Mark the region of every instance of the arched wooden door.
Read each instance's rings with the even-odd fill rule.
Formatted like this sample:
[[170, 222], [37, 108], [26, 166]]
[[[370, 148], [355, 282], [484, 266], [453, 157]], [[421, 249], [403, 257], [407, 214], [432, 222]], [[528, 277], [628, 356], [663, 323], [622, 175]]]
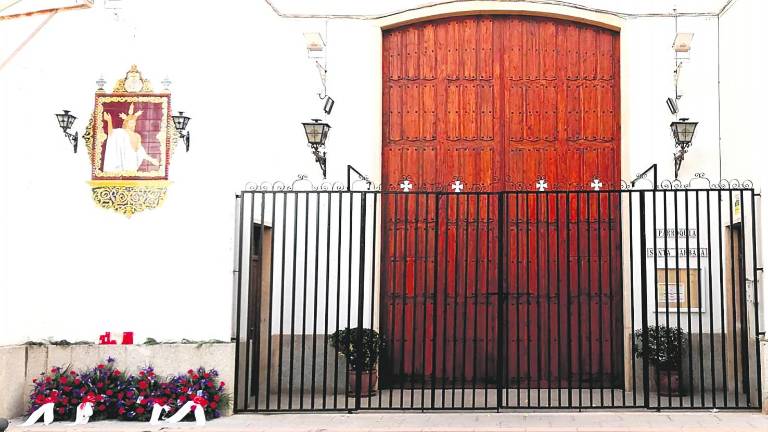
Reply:
[[[384, 363], [389, 380], [416, 381], [435, 379], [439, 383], [498, 382], [498, 358], [503, 358], [507, 384], [524, 383], [532, 387], [562, 387], [588, 381], [607, 385], [617, 380], [622, 365], [619, 202], [605, 197], [550, 195], [517, 192], [504, 195], [505, 207], [500, 215], [498, 194], [423, 196], [415, 194], [383, 197], [382, 330], [391, 342]], [[383, 184], [393, 190], [406, 178], [414, 185], [413, 192], [444, 190], [457, 178], [464, 184], [463, 192], [535, 191], [534, 184], [543, 177], [551, 190], [583, 190], [596, 177], [607, 187], [617, 187], [620, 172], [619, 33], [591, 25], [543, 17], [490, 15], [457, 17], [414, 24], [383, 32]], [[500, 357], [496, 321], [499, 315], [498, 286], [505, 290], [504, 351]], [[504, 281], [497, 283], [499, 257], [505, 261]], [[504, 231], [503, 252], [497, 249], [500, 226]], [[567, 348], [566, 337], [581, 349]], [[572, 306], [581, 313], [565, 313]], [[553, 281], [559, 269], [563, 276]]]

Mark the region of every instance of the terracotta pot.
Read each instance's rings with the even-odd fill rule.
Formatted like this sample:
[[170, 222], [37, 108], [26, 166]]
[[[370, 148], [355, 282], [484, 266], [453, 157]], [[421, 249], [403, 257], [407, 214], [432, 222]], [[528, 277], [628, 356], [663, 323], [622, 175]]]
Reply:
[[[361, 372], [361, 397], [368, 397], [376, 394], [378, 386], [378, 376], [377, 369], [373, 369], [373, 370]], [[348, 380], [347, 395], [355, 398], [357, 373], [353, 370], [348, 370], [347, 374]]]
[[660, 370], [658, 378], [659, 379], [658, 386], [658, 394], [666, 396], [676, 396], [680, 395], [680, 375], [679, 371], [668, 371]]

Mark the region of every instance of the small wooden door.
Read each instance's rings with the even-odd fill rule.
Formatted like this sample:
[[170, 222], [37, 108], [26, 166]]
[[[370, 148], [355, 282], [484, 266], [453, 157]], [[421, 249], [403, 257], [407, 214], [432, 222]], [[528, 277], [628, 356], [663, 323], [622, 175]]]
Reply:
[[[391, 342], [384, 372], [396, 379], [432, 378], [445, 382], [498, 382], [498, 359], [502, 357], [509, 383], [523, 382], [535, 387], [565, 386], [568, 380], [605, 380], [615, 375], [621, 362], [621, 304], [618, 200], [600, 197], [531, 194], [540, 178], [553, 190], [583, 190], [596, 177], [607, 188], [616, 187], [619, 179], [619, 33], [585, 24], [542, 17], [483, 15], [433, 20], [383, 32], [383, 185], [393, 191], [407, 178], [416, 191], [452, 191], [449, 185], [459, 179], [465, 192], [518, 192], [506, 194], [447, 194], [442, 196], [386, 195], [383, 200], [382, 330]], [[506, 352], [500, 354], [497, 327], [500, 297], [504, 303]], [[585, 342], [583, 351], [567, 350], [562, 335], [570, 331], [573, 339]], [[567, 303], [586, 317], [565, 316]], [[503, 279], [498, 281], [498, 257], [505, 259]], [[505, 202], [500, 221], [499, 199]], [[571, 363], [556, 360], [573, 356]]]

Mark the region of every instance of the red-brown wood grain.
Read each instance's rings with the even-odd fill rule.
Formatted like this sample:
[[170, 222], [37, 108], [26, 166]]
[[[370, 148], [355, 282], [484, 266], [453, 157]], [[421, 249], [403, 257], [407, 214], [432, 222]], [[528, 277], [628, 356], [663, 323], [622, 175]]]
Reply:
[[[383, 200], [382, 330], [391, 342], [385, 365], [389, 377], [419, 383], [422, 377], [444, 383], [498, 382], [498, 313], [504, 313], [506, 385], [552, 387], [610, 385], [617, 379], [622, 364], [619, 205], [617, 195], [505, 194], [506, 208], [502, 223], [498, 219], [498, 195], [445, 194], [440, 198], [414, 195], [385, 196]], [[597, 177], [605, 188], [618, 188], [620, 170], [619, 59], [619, 33], [598, 27], [545, 17], [491, 15], [448, 18], [386, 30], [383, 35], [383, 185], [393, 191], [407, 177], [415, 186], [414, 191], [450, 191], [449, 184], [460, 178], [466, 192], [532, 191], [539, 178], [545, 178], [550, 190], [569, 191], [584, 189]], [[504, 278], [499, 285], [498, 256], [504, 257]], [[507, 296], [504, 309], [499, 311], [499, 286]], [[503, 227], [504, 252], [498, 252], [499, 228]]]

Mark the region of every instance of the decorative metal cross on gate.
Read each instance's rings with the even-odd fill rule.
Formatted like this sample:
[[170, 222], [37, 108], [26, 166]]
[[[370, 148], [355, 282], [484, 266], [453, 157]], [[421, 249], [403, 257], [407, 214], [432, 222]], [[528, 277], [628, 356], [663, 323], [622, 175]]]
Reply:
[[546, 190], [548, 187], [548, 183], [544, 180], [546, 179], [542, 178], [535, 184], [535, 186], [540, 192]]
[[464, 187], [464, 186], [458, 178], [452, 185], [451, 183], [451, 188], [453, 189], [455, 193], [460, 193]]
[[409, 192], [413, 187], [413, 185], [409, 180], [405, 179], [399, 186], [405, 192]]
[[598, 178], [594, 178], [592, 183], [590, 185], [595, 191], [599, 191], [603, 186], [603, 185]]

